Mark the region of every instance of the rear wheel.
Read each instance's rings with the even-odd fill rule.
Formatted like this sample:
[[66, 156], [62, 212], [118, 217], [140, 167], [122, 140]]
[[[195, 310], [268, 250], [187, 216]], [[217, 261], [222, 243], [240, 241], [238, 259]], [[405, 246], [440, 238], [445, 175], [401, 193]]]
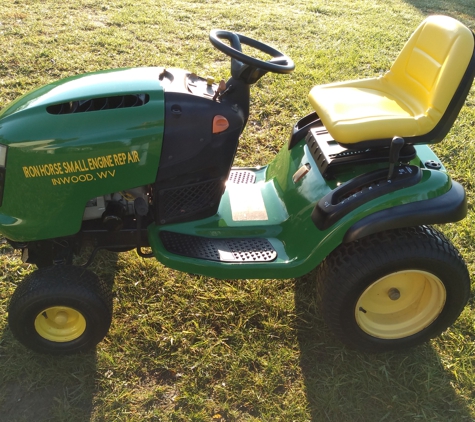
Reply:
[[66, 265], [60, 265], [46, 268], [42, 268], [28, 275], [17, 288], [11, 299], [8, 310], [8, 318], [9, 326], [14, 336], [27, 347], [40, 353], [61, 354], [70, 354], [89, 350], [96, 346], [107, 333], [112, 319], [112, 296], [111, 289], [92, 272], [83, 268]]
[[352, 347], [367, 351], [384, 351], [415, 346], [439, 334], [455, 321], [468, 301], [470, 286], [470, 278], [464, 262], [459, 253], [443, 235], [431, 227], [405, 228], [379, 233], [348, 244], [342, 244], [319, 266], [317, 277], [321, 292], [323, 312], [326, 323], [342, 342]]

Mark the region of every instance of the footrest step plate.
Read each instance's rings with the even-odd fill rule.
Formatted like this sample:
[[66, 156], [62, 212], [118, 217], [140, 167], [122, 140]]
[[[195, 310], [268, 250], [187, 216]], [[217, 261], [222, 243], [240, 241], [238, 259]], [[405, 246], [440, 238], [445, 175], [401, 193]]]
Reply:
[[175, 254], [188, 257], [221, 262], [244, 262], [248, 263], [265, 262], [269, 262], [277, 259], [277, 253], [269, 241], [264, 238], [248, 238], [218, 239], [202, 237], [166, 231], [160, 231], [160, 238], [163, 244], [168, 251]]

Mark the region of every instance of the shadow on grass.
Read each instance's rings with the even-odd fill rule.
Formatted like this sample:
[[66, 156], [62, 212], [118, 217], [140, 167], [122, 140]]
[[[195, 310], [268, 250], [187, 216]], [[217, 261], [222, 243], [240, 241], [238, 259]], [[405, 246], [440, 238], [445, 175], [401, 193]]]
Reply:
[[[70, 356], [54, 356], [37, 354], [23, 347], [12, 335], [9, 329], [5, 329], [0, 335], [0, 421], [18, 422], [37, 421], [35, 422], [52, 421], [84, 422], [91, 420], [93, 398], [96, 385], [96, 351]], [[114, 273], [110, 271], [110, 267], [115, 267], [116, 259], [112, 264], [109, 256], [106, 273], [100, 262], [95, 264], [92, 269], [104, 280], [112, 286], [114, 279]]]
[[473, 420], [471, 415], [462, 398], [457, 395], [450, 383], [454, 381], [444, 369], [437, 354], [429, 344], [398, 353], [365, 354], [350, 350], [342, 346], [325, 327], [316, 299], [307, 293], [314, 290], [315, 277], [311, 274], [296, 280], [295, 300], [297, 320], [297, 334], [301, 353], [300, 364], [304, 380], [309, 409], [313, 422], [326, 420], [333, 421], [404, 421], [416, 419], [454, 421]]
[[472, 0], [449, 0], [451, 1], [443, 0], [404, 0], [408, 3], [421, 10], [426, 15], [440, 14], [449, 15], [461, 21], [470, 27], [472, 30], [475, 29], [475, 2]]
[[96, 356], [95, 352], [75, 356], [57, 357], [36, 354], [26, 349], [15, 340], [8, 330], [4, 330], [0, 340], [0, 351], [1, 355], [0, 368], [1, 375], [0, 396], [0, 420], [16, 422], [27, 421], [87, 421], [91, 420], [92, 403], [96, 365]]

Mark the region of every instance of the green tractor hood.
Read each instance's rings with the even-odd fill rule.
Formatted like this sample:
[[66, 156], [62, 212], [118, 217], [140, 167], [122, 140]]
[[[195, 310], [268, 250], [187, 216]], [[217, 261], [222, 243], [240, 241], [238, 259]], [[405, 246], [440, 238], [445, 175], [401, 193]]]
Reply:
[[163, 137], [164, 107], [164, 90], [159, 78], [162, 68], [135, 68], [97, 72], [64, 79], [32, 91], [13, 102], [0, 113], [0, 145], [6, 146], [6, 158], [1, 181], [3, 185], [0, 212], [0, 233], [12, 240], [19, 241], [53, 238], [75, 234], [80, 228], [84, 209], [88, 201], [100, 195], [154, 183], [157, 173]]

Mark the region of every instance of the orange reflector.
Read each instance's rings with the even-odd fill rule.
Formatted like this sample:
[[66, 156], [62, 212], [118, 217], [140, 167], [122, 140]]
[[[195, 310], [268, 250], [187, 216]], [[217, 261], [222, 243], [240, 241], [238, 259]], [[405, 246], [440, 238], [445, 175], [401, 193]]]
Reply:
[[214, 134], [223, 132], [224, 131], [229, 127], [229, 123], [227, 119], [224, 116], [220, 115], [216, 115], [213, 119], [213, 129], [212, 131]]

